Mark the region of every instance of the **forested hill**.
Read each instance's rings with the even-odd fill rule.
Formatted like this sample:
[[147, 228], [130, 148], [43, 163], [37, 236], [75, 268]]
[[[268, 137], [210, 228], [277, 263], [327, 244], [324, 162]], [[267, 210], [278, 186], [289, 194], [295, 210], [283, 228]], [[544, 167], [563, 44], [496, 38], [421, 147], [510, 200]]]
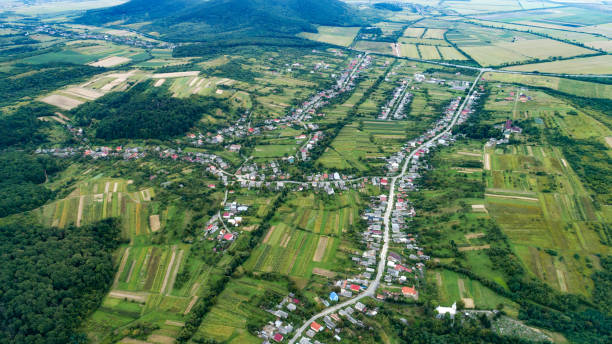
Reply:
[[121, 21], [125, 23], [152, 22], [142, 29], [159, 32], [166, 39], [180, 41], [197, 41], [245, 37], [265, 37], [288, 36], [304, 31], [316, 32], [315, 24], [343, 26], [360, 25], [362, 21], [357, 12], [348, 5], [338, 0], [212, 0], [208, 1], [196, 0], [133, 0], [122, 5], [109, 8], [89, 11], [82, 17], [77, 20], [82, 23], [98, 25], [111, 22]]

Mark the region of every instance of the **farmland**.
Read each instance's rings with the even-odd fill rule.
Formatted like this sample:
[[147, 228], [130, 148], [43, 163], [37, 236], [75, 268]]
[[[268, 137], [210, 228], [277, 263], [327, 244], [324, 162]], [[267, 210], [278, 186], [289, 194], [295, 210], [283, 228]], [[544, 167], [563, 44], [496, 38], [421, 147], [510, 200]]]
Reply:
[[262, 244], [256, 248], [245, 264], [247, 270], [266, 272], [275, 272], [292, 277], [305, 282], [311, 277], [314, 268], [321, 268], [341, 273], [345, 273], [348, 267], [347, 256], [351, 251], [351, 243], [344, 236], [357, 225], [359, 207], [361, 202], [359, 193], [351, 191], [332, 197], [332, 201], [325, 201], [314, 195], [303, 195], [297, 194], [277, 210], [271, 222], [271, 227], [263, 237]]
[[[100, 344], [305, 343], [519, 342], [532, 339], [555, 343], [603, 344], [610, 335], [612, 256], [611, 106], [612, 26], [607, 3], [579, 4], [525, 0], [411, 1], [262, 0], [154, 1], [144, 10], [140, 0], [130, 0], [120, 7], [86, 13], [78, 8], [108, 4], [111, 0], [87, 1], [69, 8], [71, 0], [25, 8], [22, 0], [0, 5], [0, 64], [2, 169], [0, 235], [10, 242], [0, 295], [0, 308], [13, 315], [0, 320], [0, 333], [9, 343], [62, 337], [56, 341]], [[74, 278], [86, 281], [92, 288], [74, 291]], [[75, 244], [69, 242], [90, 243], [89, 251]]]
[[568, 70], [571, 70], [580, 74], [591, 74], [610, 73], [612, 70], [609, 66], [612, 60], [609, 55], [602, 55], [604, 56], [587, 57], [561, 61], [548, 62], [522, 65], [520, 66], [508, 67], [509, 70], [526, 71], [535, 71], [553, 73], [562, 73]]

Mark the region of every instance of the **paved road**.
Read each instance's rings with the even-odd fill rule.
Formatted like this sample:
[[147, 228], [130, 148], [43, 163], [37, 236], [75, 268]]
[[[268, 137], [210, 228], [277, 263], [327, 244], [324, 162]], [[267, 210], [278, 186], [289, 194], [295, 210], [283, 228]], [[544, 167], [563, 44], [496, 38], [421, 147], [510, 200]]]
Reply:
[[481, 70], [472, 85], [461, 106], [458, 108], [451, 121], [444, 130], [412, 151], [408, 156], [404, 162], [401, 172], [397, 175], [391, 178], [388, 200], [389, 200], [384, 216], [384, 225], [383, 246], [380, 253], [380, 259], [378, 263], [376, 278], [370, 284], [366, 290], [355, 297], [327, 308], [309, 319], [299, 328], [296, 330], [295, 334], [288, 343], [293, 344], [301, 337], [303, 332], [308, 328], [313, 321], [336, 312], [345, 307], [354, 304], [363, 298], [373, 296], [378, 288], [384, 272], [389, 245], [389, 240], [390, 218], [392, 213], [396, 181], [405, 175], [406, 171], [416, 152], [434, 142], [447, 133], [451, 131], [452, 127], [455, 125], [474, 90], [484, 71]]

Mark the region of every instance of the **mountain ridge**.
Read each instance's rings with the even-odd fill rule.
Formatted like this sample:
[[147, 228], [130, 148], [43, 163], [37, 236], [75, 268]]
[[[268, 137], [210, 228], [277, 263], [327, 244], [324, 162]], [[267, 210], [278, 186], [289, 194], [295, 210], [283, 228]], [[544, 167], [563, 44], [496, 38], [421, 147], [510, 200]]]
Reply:
[[142, 29], [160, 33], [162, 38], [175, 41], [206, 41], [242, 37], [289, 37], [301, 32], [316, 32], [316, 25], [353, 26], [363, 24], [363, 19], [359, 17], [357, 10], [338, 0], [211, 0], [207, 1], [171, 0], [132, 0], [121, 5], [108, 8], [88, 11], [76, 21], [80, 23], [97, 25], [120, 22], [127, 24], [142, 22], [148, 22]]

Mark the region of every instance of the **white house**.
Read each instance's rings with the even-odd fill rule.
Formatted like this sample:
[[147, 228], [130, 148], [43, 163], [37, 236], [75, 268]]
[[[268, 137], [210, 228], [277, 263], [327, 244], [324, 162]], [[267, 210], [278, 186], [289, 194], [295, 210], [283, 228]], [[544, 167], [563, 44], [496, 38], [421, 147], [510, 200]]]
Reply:
[[453, 319], [457, 311], [456, 302], [450, 307], [444, 307], [440, 306], [436, 307], [436, 312], [438, 313], [438, 317], [442, 317], [446, 314], [450, 314], [450, 317]]

